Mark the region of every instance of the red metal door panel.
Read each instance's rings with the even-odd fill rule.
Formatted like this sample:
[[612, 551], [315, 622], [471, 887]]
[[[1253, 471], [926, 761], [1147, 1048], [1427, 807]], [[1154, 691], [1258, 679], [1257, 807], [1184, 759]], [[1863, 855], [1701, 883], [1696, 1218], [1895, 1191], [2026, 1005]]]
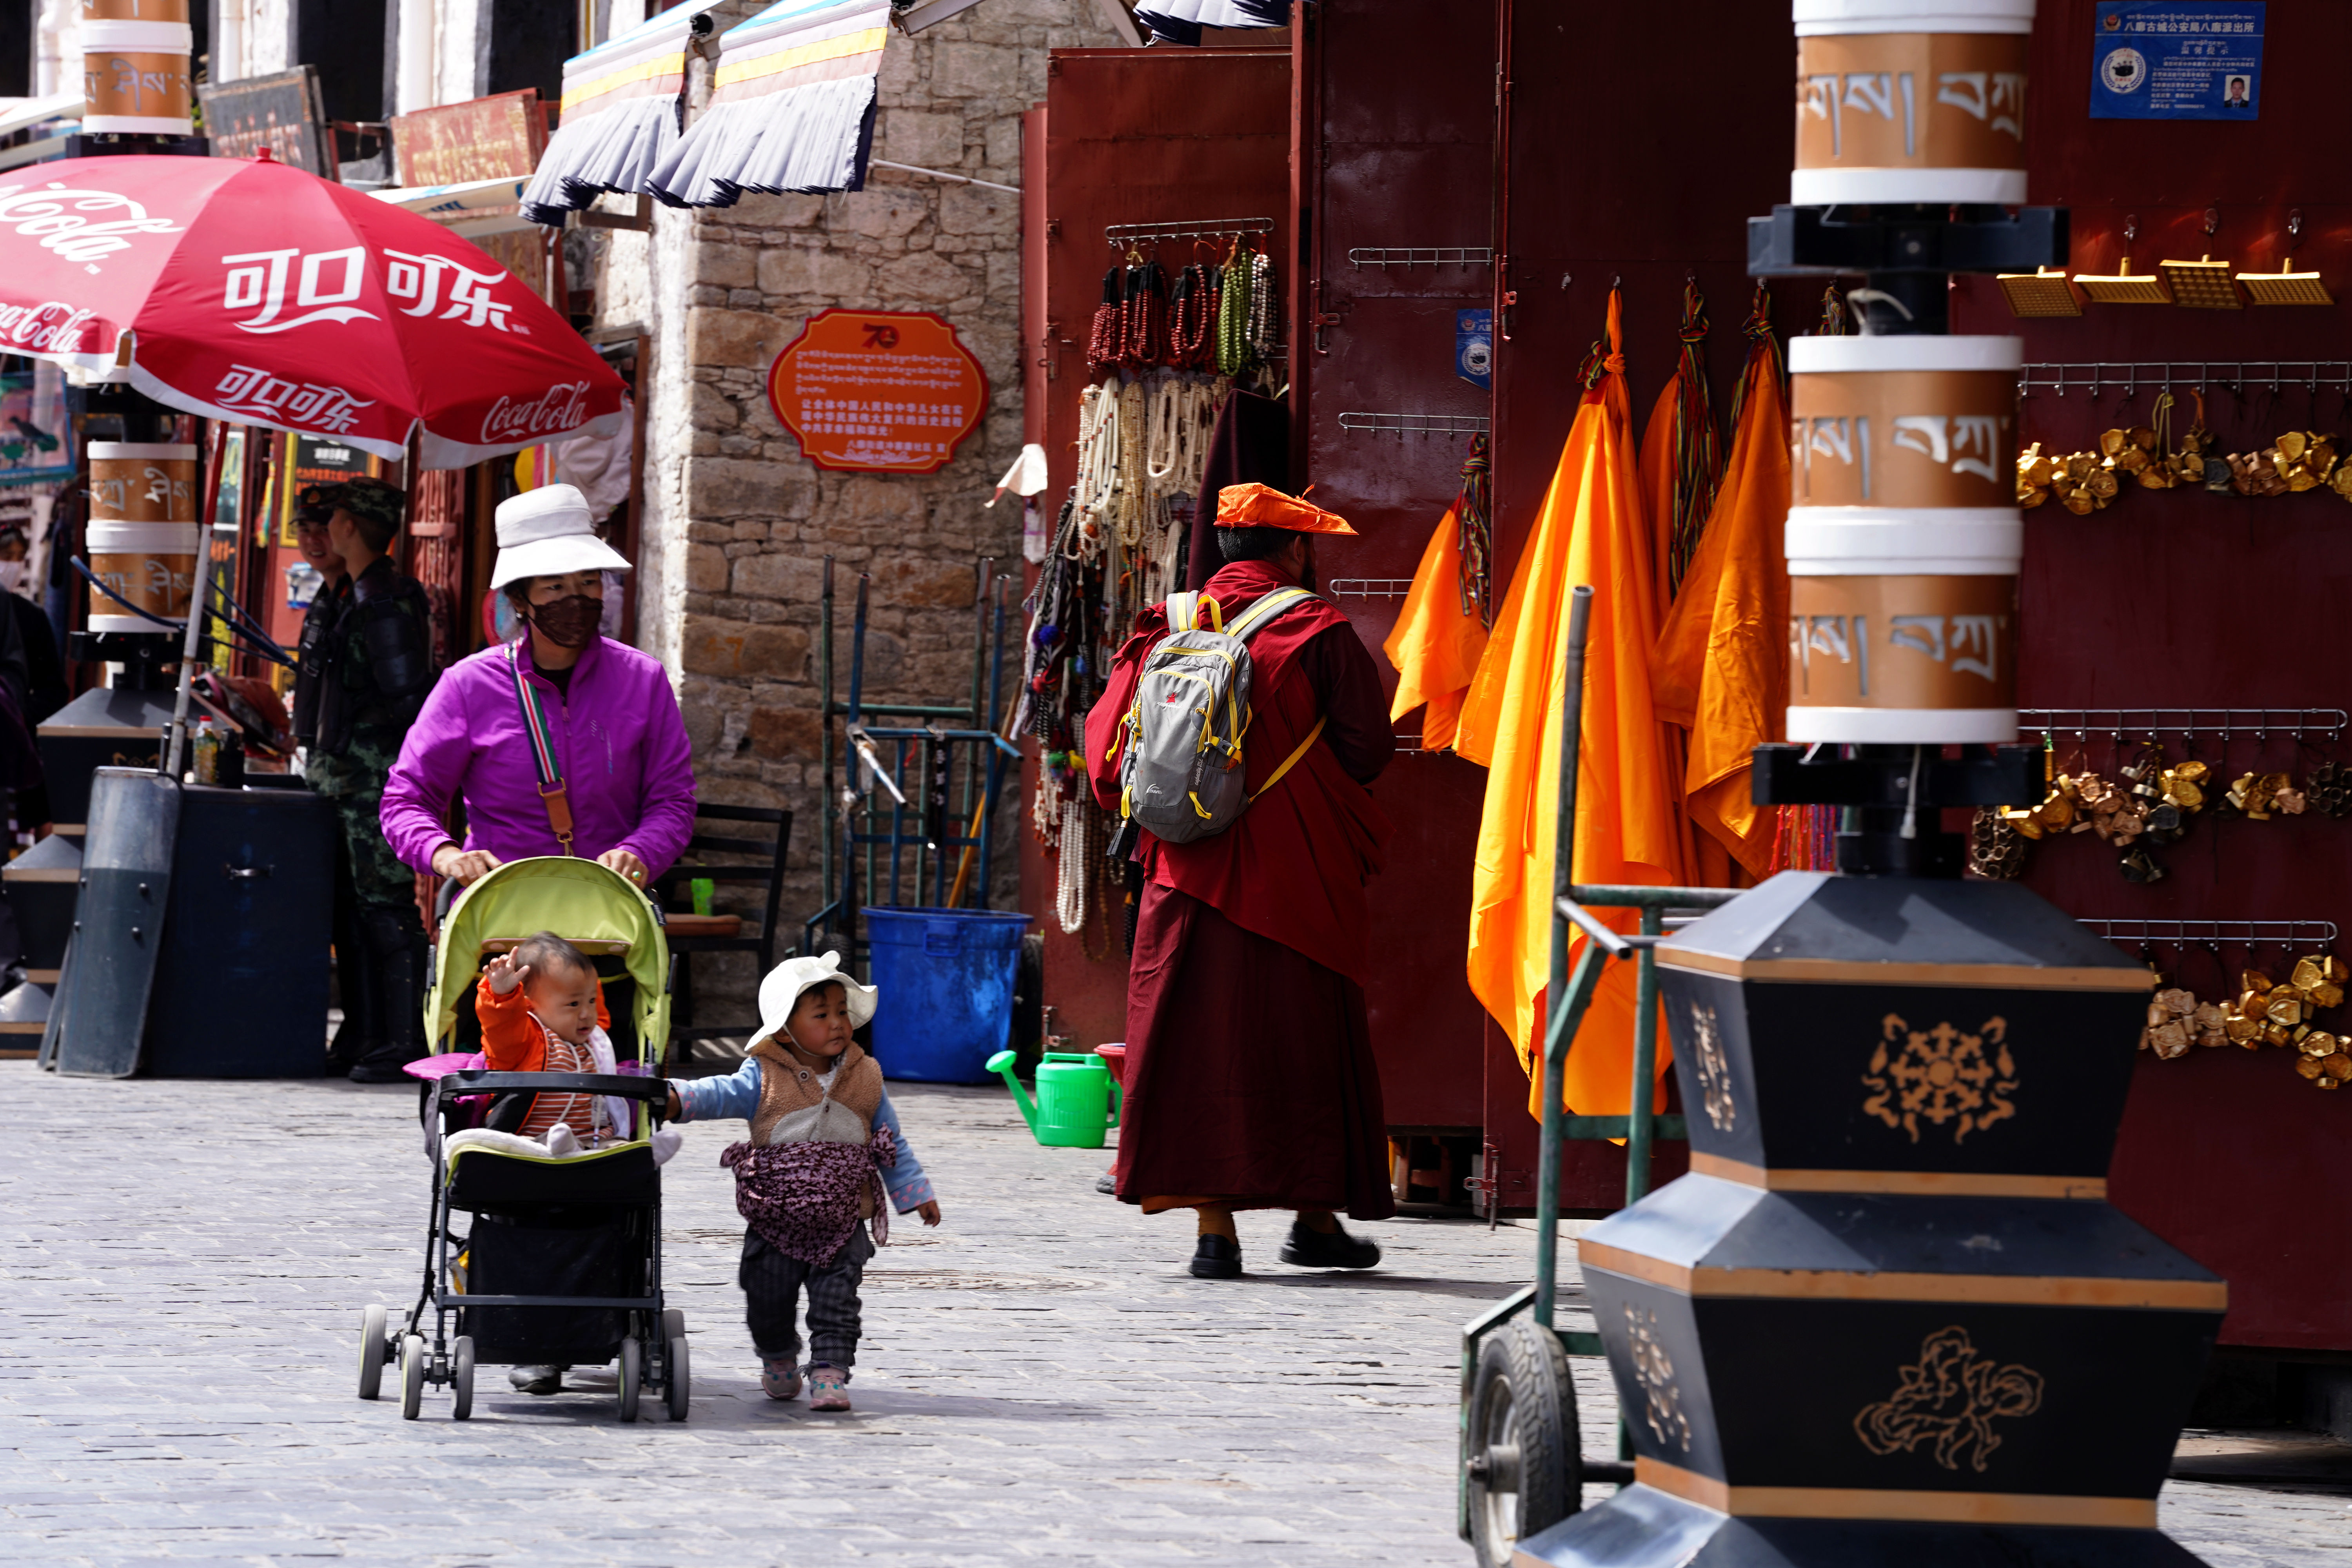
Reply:
[[[1456, 492], [1466, 441], [1459, 437], [1382, 434], [1343, 427], [1342, 415], [1413, 413], [1486, 417], [1489, 394], [1454, 374], [1456, 311], [1485, 305], [1491, 268], [1482, 264], [1384, 266], [1405, 247], [1486, 247], [1491, 226], [1493, 46], [1491, 29], [1475, 12], [1433, 27], [1429, 8], [1402, 0], [1352, 0], [1318, 8], [1302, 46], [1302, 137], [1312, 214], [1305, 317], [1294, 331], [1294, 360], [1302, 366], [1305, 462], [1318, 501], [1349, 518], [1360, 538], [1320, 542], [1317, 557], [1324, 585], [1389, 672], [1380, 650], [1430, 533]], [[1371, 883], [1373, 929], [1383, 958], [1366, 993], [1388, 1118], [1392, 1126], [1477, 1128], [1484, 1124], [1483, 1013], [1464, 979], [1464, 948], [1484, 771], [1446, 754], [1401, 754], [1376, 789], [1396, 828], [1383, 873]], [[1403, 723], [1405, 746], [1418, 739], [1418, 716]]]
[[[1684, 281], [1695, 275], [1713, 321], [1704, 354], [1718, 410], [1727, 405], [1746, 356], [1740, 331], [1753, 285], [1745, 273], [1745, 220], [1787, 199], [1792, 141], [1790, 90], [1795, 52], [1786, 8], [1741, 0], [1674, 0], [1641, 6], [1559, 8], [1502, 0], [1506, 42], [1506, 228], [1495, 243], [1506, 264], [1496, 288], [1517, 297], [1499, 315], [1496, 359], [1495, 522], [1498, 580], [1507, 582], [1555, 472], [1579, 401], [1574, 372], [1602, 331], [1612, 280], [1623, 280], [1625, 352], [1639, 437], [1654, 399], [1675, 368]], [[1622, 1203], [1626, 1157], [1619, 1146], [1579, 1142], [1566, 1147], [1561, 1201], [1567, 1209], [1612, 1209]], [[1504, 1173], [1535, 1166], [1535, 1123], [1525, 1115], [1526, 1085], [1506, 1045], [1491, 1055], [1490, 1127], [1506, 1127]], [[1815, 293], [1794, 288], [1775, 291], [1775, 318], [1784, 331], [1813, 315]], [[1686, 1145], [1661, 1144], [1652, 1165], [1654, 1184], [1685, 1169]], [[1678, 67], [1694, 56], [1659, 40], [1687, 39], [1714, 65], [1693, 79]]]
[[[2130, 488], [2105, 512], [2080, 519], [2052, 504], [2027, 513], [2019, 699], [2032, 708], [2115, 705], [2352, 708], [2352, 667], [2329, 633], [2352, 593], [2345, 503], [2326, 491], [2263, 500]], [[2352, 293], [2352, 168], [2322, 154], [2343, 118], [2337, 64], [2352, 48], [2352, 13], [2340, 6], [2272, 6], [2260, 119], [2242, 123], [2091, 121], [2087, 116], [2094, 15], [2091, 0], [2042, 0], [2032, 66], [2032, 199], [2072, 209], [2074, 270], [2109, 274], [2127, 248], [2136, 270], [2209, 254], [2249, 270], [2316, 269], [2340, 300]], [[2174, 1062], [2142, 1056], [2112, 1171], [2111, 1194], [2123, 1209], [2231, 1283], [2223, 1342], [2304, 1349], [2352, 1350], [2352, 1257], [2301, 1197], [2329, 1190], [2352, 1131], [2352, 1099], [2315, 1091], [2293, 1073], [2287, 1051], [2200, 1050]], [[2229, 450], [2255, 449], [2286, 428], [2352, 432], [2352, 365], [2320, 379], [2236, 370], [2240, 359], [2324, 360], [2352, 355], [2345, 306], [2220, 310], [2088, 305], [2081, 318], [2014, 321], [1990, 279], [1956, 285], [1954, 331], [2022, 334], [2028, 363], [2184, 361], [2170, 375], [2176, 436], [2190, 425], [2201, 384], [2210, 426]], [[2313, 815], [2265, 822], [2198, 822], [2179, 846], [2155, 851], [2169, 874], [2153, 886], [2125, 882], [2115, 852], [2086, 834], [2033, 846], [2025, 880], [2074, 915], [2137, 919], [2324, 919], [2352, 929], [2352, 823]], [[2149, 423], [2167, 374], [2116, 373], [2098, 390], [2036, 391], [2021, 406], [2023, 436], [2058, 452], [2089, 447], [2103, 428]], [[2203, 742], [2198, 754], [2229, 777], [2254, 769], [2302, 772], [2342, 746], [2304, 750], [2285, 724]], [[2158, 955], [2190, 988], [2210, 998], [2243, 966], [2284, 973], [2280, 949], [2179, 952], [2168, 942]], [[2076, 742], [2072, 728], [2058, 736], [2056, 763], [2109, 772], [2118, 763], [2111, 721]]]
[[[1103, 237], [1106, 226], [1257, 217], [1275, 220], [1268, 253], [1278, 258], [1293, 254], [1289, 169], [1291, 62], [1288, 49], [1156, 49], [1055, 50], [1044, 113], [1043, 177], [1025, 175], [1024, 210], [1036, 237], [1025, 249], [1024, 287], [1024, 331], [1030, 338], [1030, 407], [1042, 408], [1051, 483], [1039, 499], [1052, 521], [1075, 478], [1078, 395], [1086, 384], [1085, 342], [1105, 272], [1117, 258]], [[1127, 962], [1120, 910], [1102, 911], [1079, 934], [1065, 934], [1055, 914], [1056, 864], [1024, 826], [1022, 855], [1023, 904], [1045, 937], [1045, 997], [1064, 1029], [1087, 1047], [1123, 1038]], [[1158, 258], [1172, 270], [1190, 261], [1189, 247], [1170, 246]], [[1286, 268], [1279, 281], [1286, 295], [1296, 281]], [[1024, 785], [1034, 784], [1034, 762], [1024, 768]]]

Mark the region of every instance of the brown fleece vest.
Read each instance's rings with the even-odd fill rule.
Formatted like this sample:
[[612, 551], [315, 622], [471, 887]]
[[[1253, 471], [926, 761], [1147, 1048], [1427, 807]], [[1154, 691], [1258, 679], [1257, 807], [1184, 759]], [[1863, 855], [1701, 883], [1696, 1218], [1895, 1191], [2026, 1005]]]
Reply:
[[[749, 1054], [762, 1064], [761, 1100], [751, 1123], [751, 1141], [755, 1147], [766, 1147], [771, 1131], [784, 1116], [816, 1106], [825, 1097], [820, 1088], [817, 1073], [800, 1063], [782, 1043], [770, 1038], [756, 1045]], [[866, 1123], [869, 1133], [883, 1094], [884, 1081], [879, 1068], [854, 1041], [839, 1058], [831, 1100], [856, 1112]]]

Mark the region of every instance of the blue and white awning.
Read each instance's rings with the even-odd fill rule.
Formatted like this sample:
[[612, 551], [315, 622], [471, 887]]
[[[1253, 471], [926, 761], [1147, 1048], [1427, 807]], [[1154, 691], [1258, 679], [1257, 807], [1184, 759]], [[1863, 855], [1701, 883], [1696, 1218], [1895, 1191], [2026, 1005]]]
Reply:
[[656, 170], [649, 188], [672, 206], [730, 206], [745, 193], [821, 193], [861, 190], [871, 150], [878, 73], [892, 12], [888, 0], [782, 0], [724, 34], [710, 101]]
[[662, 159], [677, 145], [688, 48], [699, 17], [721, 0], [691, 0], [565, 62], [560, 121], [522, 200], [521, 213], [533, 222], [559, 226], [570, 212], [584, 210], [603, 193], [640, 194]]

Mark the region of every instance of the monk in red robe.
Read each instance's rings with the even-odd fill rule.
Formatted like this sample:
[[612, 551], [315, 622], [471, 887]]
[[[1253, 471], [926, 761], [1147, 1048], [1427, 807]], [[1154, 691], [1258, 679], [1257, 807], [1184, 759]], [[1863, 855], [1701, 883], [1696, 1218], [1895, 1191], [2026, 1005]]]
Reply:
[[[1149, 1213], [1190, 1206], [1200, 1221], [1193, 1275], [1232, 1279], [1243, 1272], [1233, 1214], [1246, 1207], [1297, 1210], [1282, 1261], [1308, 1268], [1372, 1268], [1380, 1247], [1339, 1227], [1337, 1210], [1364, 1221], [1392, 1216], [1385, 1124], [1361, 983], [1370, 963], [1366, 879], [1378, 869], [1389, 825], [1368, 791], [1394, 752], [1383, 689], [1370, 655], [1342, 614], [1318, 597], [1279, 613], [1250, 638], [1252, 718], [1244, 738], [1244, 780], [1253, 803], [1227, 831], [1184, 845], [1169, 845], [1140, 830], [1135, 856], [1146, 871], [1128, 987], [1126, 1095], [1117, 1166], [1117, 1194]], [[1202, 587], [1229, 624], [1267, 592], [1315, 584], [1313, 541], [1318, 533], [1353, 534], [1343, 519], [1254, 483], [1221, 492], [1215, 537], [1225, 563]], [[1087, 761], [1097, 799], [1108, 811], [1119, 809], [1121, 728], [1147, 655], [1169, 627], [1164, 605], [1144, 611], [1087, 722]]]

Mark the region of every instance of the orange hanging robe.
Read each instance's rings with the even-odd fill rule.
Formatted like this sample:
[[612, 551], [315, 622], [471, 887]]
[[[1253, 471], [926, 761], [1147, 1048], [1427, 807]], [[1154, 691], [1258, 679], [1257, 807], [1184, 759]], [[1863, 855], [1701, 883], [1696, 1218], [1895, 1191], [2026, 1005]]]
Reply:
[[1750, 753], [1754, 745], [1783, 737], [1787, 698], [1786, 629], [1790, 598], [1782, 536], [1790, 500], [1789, 434], [1779, 349], [1769, 321], [1769, 300], [1760, 288], [1748, 327], [1751, 349], [1739, 398], [1738, 426], [1725, 481], [1652, 658], [1653, 690], [1659, 713], [1690, 730], [1683, 793], [1698, 828], [1759, 880], [1770, 873], [1773, 814], [1750, 801]]
[[1399, 617], [1382, 649], [1401, 676], [1390, 713], [1393, 721], [1425, 705], [1421, 744], [1432, 752], [1453, 745], [1458, 715], [1487, 640], [1487, 633], [1474, 607], [1465, 613], [1462, 601], [1458, 512], [1449, 507], [1427, 545]]
[[1463, 489], [1439, 523], [1423, 553], [1396, 624], [1382, 649], [1401, 677], [1391, 710], [1391, 723], [1425, 703], [1422, 745], [1428, 751], [1444, 750], [1454, 743], [1459, 711], [1487, 642], [1487, 621], [1493, 612], [1490, 554], [1491, 497], [1487, 440], [1484, 434], [1473, 437], [1462, 473]]
[[[1610, 296], [1608, 355], [1580, 405], [1554, 479], [1519, 560], [1456, 728], [1455, 751], [1489, 767], [1475, 862], [1467, 973], [1473, 992], [1507, 1033], [1533, 1077], [1551, 952], [1551, 895], [1559, 791], [1559, 730], [1565, 685], [1564, 640], [1570, 588], [1588, 584], [1595, 589], [1588, 632], [1574, 840], [1574, 877], [1580, 882], [1675, 886], [1684, 876], [1671, 775], [1651, 699], [1648, 661], [1658, 626], [1654, 554], [1644, 522], [1620, 344], [1621, 300]], [[1582, 1113], [1623, 1113], [1630, 1108], [1634, 973], [1631, 964], [1610, 965], [1575, 1041], [1560, 1091], [1570, 1109]], [[1661, 1029], [1658, 1068], [1663, 1076], [1670, 1052]], [[1633, 911], [1610, 911], [1630, 928]]]

